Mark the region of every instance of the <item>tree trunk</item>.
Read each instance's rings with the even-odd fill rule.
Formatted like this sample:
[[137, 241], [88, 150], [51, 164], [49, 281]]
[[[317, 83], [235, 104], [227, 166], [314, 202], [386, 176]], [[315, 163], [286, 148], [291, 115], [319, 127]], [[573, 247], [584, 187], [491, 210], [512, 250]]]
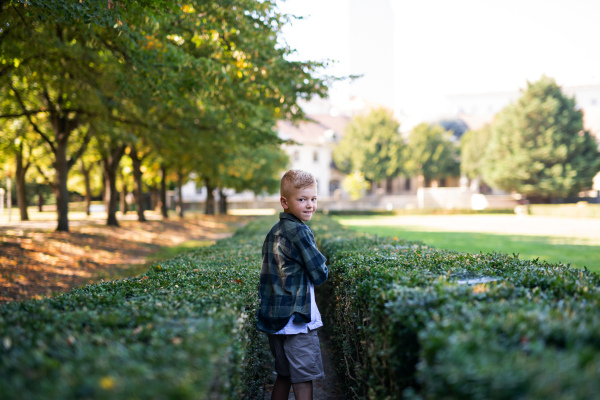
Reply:
[[152, 210], [156, 210], [159, 201], [158, 200], [158, 189], [156, 183], [152, 183], [154, 184], [150, 187], [150, 209]]
[[138, 220], [141, 222], [147, 222], [144, 213], [144, 209], [143, 186], [142, 178], [141, 163], [143, 158], [139, 157], [137, 150], [135, 146], [130, 146], [130, 153], [129, 155], [132, 161], [133, 167], [133, 172], [135, 183], [135, 193], [136, 209], [138, 216]]
[[161, 209], [161, 213], [164, 219], [168, 219], [167, 199], [166, 192], [167, 188], [166, 181], [166, 174], [167, 176], [166, 166], [162, 165], [161, 168], [161, 186], [160, 195]]
[[182, 192], [183, 180], [183, 176], [180, 172], [177, 175], [177, 185], [178, 195], [177, 208], [177, 212], [180, 218], [184, 218], [183, 201]]
[[120, 204], [121, 214], [124, 215], [128, 212], [128, 201], [127, 203], [128, 189], [126, 179], [126, 175], [121, 170], [122, 191], [121, 189], [120, 198]]
[[29, 220], [27, 208], [28, 205], [26, 188], [25, 183], [25, 176], [29, 167], [30, 167], [30, 163], [28, 161], [24, 166], [23, 153], [23, 149], [20, 145], [16, 155], [16, 187], [17, 201], [20, 212], [20, 217], [21, 221]]
[[38, 184], [37, 189], [38, 203], [37, 201], [38, 210], [40, 213], [43, 212], [44, 198], [40, 187]]
[[117, 206], [117, 197], [116, 180], [117, 172], [120, 162], [125, 150], [124, 144], [119, 146], [111, 146], [108, 153], [103, 155], [103, 163], [105, 178], [105, 186], [108, 200], [107, 213], [107, 226], [119, 226], [116, 216]]
[[105, 207], [105, 210], [108, 210], [108, 202], [109, 202], [107, 186], [106, 187], [107, 181], [104, 170], [103, 168], [103, 173], [104, 179], [102, 179], [102, 183], [101, 196], [103, 203]]
[[219, 191], [219, 213], [225, 215], [226, 215], [228, 210], [227, 197], [224, 192], [224, 190], [220, 188]]
[[87, 216], [91, 216], [90, 206], [91, 208], [91, 197], [92, 199], [91, 190], [90, 175], [91, 171], [91, 167], [86, 169], [83, 160], [81, 160], [81, 171], [84, 178], [85, 190], [86, 190], [85, 199], [85, 211]]
[[69, 168], [67, 157], [67, 144], [66, 140], [56, 140], [56, 146], [54, 166], [56, 170], [55, 181], [54, 185], [55, 187], [58, 225], [57, 223], [57, 231], [69, 232], [68, 210], [69, 204], [69, 194], [67, 184]]
[[208, 215], [214, 215], [215, 213], [215, 198], [213, 193], [213, 189], [214, 189], [211, 185], [210, 181], [207, 177], [205, 180], [205, 185], [207, 193], [206, 197], [205, 210], [205, 214]]
[[386, 194], [392, 194], [393, 192], [393, 178], [391, 177], [387, 177], [386, 180]]

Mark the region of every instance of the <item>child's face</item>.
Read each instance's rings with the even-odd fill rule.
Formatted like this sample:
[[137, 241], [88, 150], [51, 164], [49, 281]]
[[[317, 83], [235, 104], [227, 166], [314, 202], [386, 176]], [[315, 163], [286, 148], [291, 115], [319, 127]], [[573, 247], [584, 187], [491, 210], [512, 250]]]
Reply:
[[311, 186], [299, 189], [291, 189], [287, 197], [282, 195], [280, 201], [285, 213], [290, 213], [303, 221], [310, 221], [314, 212], [317, 210], [317, 188], [315, 184]]

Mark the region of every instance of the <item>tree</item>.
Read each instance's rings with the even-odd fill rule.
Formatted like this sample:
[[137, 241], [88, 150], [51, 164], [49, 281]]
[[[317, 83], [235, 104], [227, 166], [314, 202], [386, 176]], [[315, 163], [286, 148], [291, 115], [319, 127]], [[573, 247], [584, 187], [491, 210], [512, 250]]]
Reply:
[[399, 131], [400, 126], [391, 113], [384, 109], [375, 109], [365, 115], [360, 115], [353, 118], [346, 129], [345, 135], [333, 152], [335, 164], [345, 173], [362, 172], [368, 181], [376, 182], [395, 177], [403, 171], [403, 143]]
[[461, 146], [461, 162], [460, 166], [461, 172], [471, 179], [475, 179], [481, 176], [485, 151], [489, 143], [491, 136], [491, 128], [490, 124], [486, 124], [478, 130], [474, 131], [468, 130], [461, 138], [460, 144]]
[[69, 26], [54, 22], [24, 20], [16, 7], [2, 10], [2, 22], [6, 29], [3, 33], [1, 60], [3, 65], [11, 65], [10, 69], [4, 68], [0, 76], [7, 90], [3, 92], [4, 100], [10, 100], [13, 105], [13, 112], [3, 113], [1, 118], [17, 118], [26, 117], [30, 126], [41, 138], [52, 154], [55, 172], [52, 184], [57, 200], [58, 231], [68, 231], [68, 206], [69, 196], [67, 185], [69, 171], [84, 152], [91, 137], [89, 130], [80, 129], [92, 115], [102, 108], [100, 93], [102, 89], [98, 84], [97, 77], [102, 75], [105, 58], [96, 52], [89, 51], [87, 38], [77, 26]]
[[576, 109], [575, 99], [565, 95], [553, 79], [544, 76], [536, 82], [527, 84], [527, 88], [516, 102], [504, 108], [497, 116], [492, 125], [491, 139], [486, 151], [482, 170], [484, 178], [490, 185], [508, 191], [513, 191], [523, 194], [532, 202], [548, 202], [555, 198], [575, 195], [583, 189], [592, 186], [593, 178], [600, 169], [600, 157], [597, 144], [589, 132], [584, 130], [582, 112]]
[[0, 152], [5, 153], [10, 158], [14, 157], [15, 173], [15, 185], [18, 207], [20, 211], [20, 217], [21, 221], [29, 220], [27, 208], [28, 204], [28, 200], [26, 186], [26, 175], [32, 165], [33, 149], [30, 128], [23, 119], [15, 119], [11, 121], [4, 121], [2, 128], [2, 135], [0, 138]]
[[222, 215], [227, 213], [227, 198], [225, 188], [233, 189], [239, 192], [250, 190], [256, 195], [271, 194], [278, 192], [281, 175], [285, 170], [289, 164], [289, 158], [279, 145], [274, 145], [276, 144], [257, 148], [245, 146], [236, 148], [227, 155], [232, 159], [232, 162], [222, 164], [219, 172], [220, 178], [216, 183], [219, 188], [219, 211]]
[[363, 197], [364, 192], [370, 189], [370, 182], [366, 181], [363, 173], [358, 171], [347, 175], [344, 179], [342, 183], [342, 187], [349, 193], [352, 200], [357, 200]]
[[[0, 116], [5, 119], [24, 117], [50, 150], [55, 171], [52, 183], [56, 190], [58, 209], [58, 230], [68, 230], [68, 194], [66, 183], [70, 169], [84, 152], [92, 135], [109, 135], [110, 142], [102, 141], [107, 193], [114, 197], [116, 173], [121, 157], [122, 142], [113, 133], [126, 130], [136, 137], [125, 144], [141, 142], [154, 149], [167, 149], [164, 165], [182, 174], [193, 170], [195, 158], [204, 159], [198, 174], [209, 176], [219, 167], [219, 154], [214, 152], [214, 142], [226, 137], [228, 142], [253, 143], [256, 148], [279, 141], [272, 127], [279, 118], [302, 119], [304, 115], [297, 102], [315, 95], [323, 96], [327, 92], [326, 77], [314, 77], [323, 63], [289, 61], [287, 56], [293, 51], [277, 37], [289, 17], [279, 13], [274, 2], [253, 0], [191, 0], [185, 4], [172, 0], [138, 0], [126, 3], [113, 1], [93, 0], [74, 4], [53, 0], [17, 0], [0, 4], [0, 83], [12, 90], [1, 93], [14, 108]], [[115, 223], [116, 202], [110, 199], [108, 223]], [[93, 120], [101, 120], [106, 131], [86, 128], [97, 123]], [[131, 129], [123, 129], [123, 124], [130, 124]], [[178, 180], [181, 184], [187, 177]]]
[[490, 124], [486, 124], [477, 131], [468, 131], [460, 138], [460, 166], [461, 174], [476, 182], [479, 187], [482, 177], [482, 167], [485, 160], [485, 151], [489, 143], [491, 136], [491, 128]]
[[413, 128], [409, 136], [407, 146], [408, 155], [406, 165], [406, 169], [412, 173], [416, 174], [420, 174], [424, 177], [426, 186], [429, 186], [432, 180], [439, 180], [459, 175], [458, 151], [451, 139], [452, 132], [444, 130], [441, 126], [422, 123]]

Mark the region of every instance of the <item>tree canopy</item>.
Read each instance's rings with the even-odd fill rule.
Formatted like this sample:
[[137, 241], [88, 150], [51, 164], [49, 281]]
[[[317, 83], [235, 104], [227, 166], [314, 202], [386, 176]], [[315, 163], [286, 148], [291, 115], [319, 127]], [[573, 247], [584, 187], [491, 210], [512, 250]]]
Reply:
[[458, 149], [451, 140], [452, 132], [444, 130], [440, 125], [430, 125], [426, 123], [422, 123], [413, 128], [408, 137], [407, 149], [408, 153], [407, 166], [407, 170], [411, 173], [421, 174], [424, 178], [427, 186], [431, 180], [438, 180], [459, 175]]
[[335, 163], [343, 172], [350, 173], [358, 171], [362, 172], [367, 180], [374, 182], [397, 176], [403, 170], [403, 142], [399, 132], [400, 125], [394, 118], [391, 112], [384, 109], [375, 109], [367, 114], [354, 117], [348, 125], [344, 136], [334, 151], [333, 155]]
[[547, 202], [554, 198], [575, 195], [583, 189], [591, 187], [593, 179], [600, 169], [600, 156], [598, 152], [598, 145], [588, 131], [584, 130], [582, 112], [577, 109], [575, 99], [565, 95], [553, 79], [543, 76], [538, 82], [529, 83], [519, 99], [505, 108], [498, 114], [491, 127], [491, 138], [486, 150], [482, 168], [485, 181], [495, 187], [524, 194], [529, 200]]
[[[184, 3], [169, 0], [105, 1], [12, 0], [0, 2], [0, 83], [7, 89], [0, 94], [1, 120], [21, 120], [37, 135], [30, 144], [43, 142], [55, 171], [52, 183], [57, 197], [59, 230], [68, 230], [68, 197], [67, 182], [70, 169], [85, 152], [92, 137], [97, 137], [111, 171], [107, 179], [114, 180], [123, 149], [138, 144], [160, 151], [161, 162], [165, 167], [196, 172], [200, 176], [216, 176], [218, 172], [230, 170], [222, 164], [235, 160], [224, 153], [247, 153], [253, 149], [280, 143], [273, 128], [278, 119], [301, 119], [305, 117], [297, 102], [315, 95], [322, 96], [327, 92], [326, 78], [317, 75], [324, 63], [291, 61], [288, 56], [293, 50], [277, 39], [282, 27], [291, 17], [280, 13], [273, 2], [256, 0], [232, 0], [222, 1], [190, 0]], [[246, 182], [245, 186], [265, 188], [265, 184]], [[113, 181], [108, 187], [116, 188]]]
[[482, 166], [485, 160], [485, 149], [487, 148], [491, 135], [491, 126], [487, 124], [475, 131], [469, 130], [462, 135], [460, 142], [460, 165], [461, 173], [466, 175], [469, 179], [476, 179], [482, 175]]

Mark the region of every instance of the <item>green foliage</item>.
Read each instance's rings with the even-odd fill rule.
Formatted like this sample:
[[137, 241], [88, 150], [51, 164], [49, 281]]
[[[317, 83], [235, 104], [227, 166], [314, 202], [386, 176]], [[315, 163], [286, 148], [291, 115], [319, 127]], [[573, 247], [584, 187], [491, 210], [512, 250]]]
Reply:
[[333, 156], [336, 163], [341, 170], [347, 173], [358, 171], [364, 174], [365, 178], [370, 181], [379, 181], [396, 176], [402, 171], [403, 163], [403, 144], [399, 132], [399, 124], [390, 112], [384, 109], [376, 109], [365, 115], [356, 116], [351, 120], [341, 141], [334, 151]]
[[363, 197], [364, 193], [370, 189], [371, 185], [365, 178], [363, 172], [353, 172], [345, 177], [342, 183], [344, 190], [349, 193], [352, 200], [357, 200]]
[[327, 220], [318, 220], [312, 226], [322, 251], [328, 258], [330, 265], [330, 278], [324, 289], [325, 303], [336, 305], [332, 313], [333, 343], [339, 356], [340, 371], [345, 374], [349, 398], [384, 399], [408, 398], [421, 399], [503, 399], [526, 398], [531, 399], [600, 398], [600, 384], [595, 377], [600, 366], [600, 343], [597, 338], [600, 321], [597, 310], [600, 305], [600, 276], [589, 271], [497, 253], [468, 254], [432, 248], [422, 243], [352, 233]]
[[410, 173], [423, 175], [427, 184], [433, 179], [441, 179], [459, 175], [458, 151], [455, 145], [451, 141], [452, 132], [444, 130], [441, 126], [422, 123], [413, 128], [409, 135], [407, 149], [408, 153], [406, 165], [406, 170]]
[[129, 399], [133, 398], [224, 399], [256, 398], [268, 373], [264, 368], [267, 346], [255, 328], [255, 315], [261, 246], [264, 235], [264, 223], [255, 222], [231, 238], [154, 265], [140, 277], [89, 285], [59, 296], [42, 300], [0, 304], [0, 390], [3, 399], [73, 399], [81, 397], [103, 399]]
[[460, 138], [460, 166], [461, 172], [471, 179], [474, 179], [480, 177], [482, 173], [482, 165], [485, 159], [484, 155], [491, 136], [491, 129], [490, 125], [485, 125], [485, 126], [476, 131], [468, 131]]
[[598, 152], [598, 145], [589, 132], [583, 130], [583, 121], [582, 112], [576, 109], [575, 99], [566, 96], [552, 78], [542, 77], [539, 81], [528, 84], [526, 89], [516, 103], [509, 105], [500, 112], [492, 125], [492, 135], [484, 156], [483, 171], [484, 179], [491, 185], [507, 191], [515, 191], [534, 201], [547, 201], [553, 198], [575, 195], [583, 189], [591, 187], [593, 178], [600, 169], [600, 156]]
[[[126, 2], [92, 0], [88, 1], [23, 0], [2, 3], [0, 15], [0, 82], [9, 89], [0, 94], [0, 119], [25, 118], [51, 150], [51, 163], [58, 170], [54, 184], [59, 190], [59, 229], [68, 230], [68, 216], [60, 217], [60, 210], [66, 210], [66, 183], [70, 168], [84, 151], [91, 135], [97, 136], [104, 154], [134, 144], [161, 152], [155, 156], [159, 163], [180, 175], [194, 172], [205, 180], [223, 181], [222, 173], [230, 168], [236, 157], [227, 154], [246, 154], [263, 147], [271, 148], [280, 142], [273, 127], [278, 119], [302, 119], [304, 115], [297, 100], [326, 95], [326, 77], [316, 76], [325, 63], [287, 61], [293, 50], [278, 41], [282, 26], [292, 17], [280, 14], [274, 2], [254, 0], [213, 1], [193, 0], [183, 4], [170, 0], [143, 0]], [[248, 186], [261, 191], [272, 188], [271, 172], [263, 170], [254, 175], [255, 181], [232, 182], [233, 186]], [[267, 157], [277, 169], [283, 162], [282, 156], [272, 153]]]
[[237, 154], [229, 154], [225, 151], [223, 156], [228, 155], [233, 157], [229, 163], [223, 163], [220, 171], [221, 175], [221, 182], [218, 186], [232, 188], [239, 192], [249, 190], [258, 195], [271, 194], [278, 192], [282, 172], [286, 169], [289, 163], [289, 157], [279, 146], [275, 145], [270, 146], [264, 146], [256, 149], [247, 147], [243, 147], [239, 149]]

